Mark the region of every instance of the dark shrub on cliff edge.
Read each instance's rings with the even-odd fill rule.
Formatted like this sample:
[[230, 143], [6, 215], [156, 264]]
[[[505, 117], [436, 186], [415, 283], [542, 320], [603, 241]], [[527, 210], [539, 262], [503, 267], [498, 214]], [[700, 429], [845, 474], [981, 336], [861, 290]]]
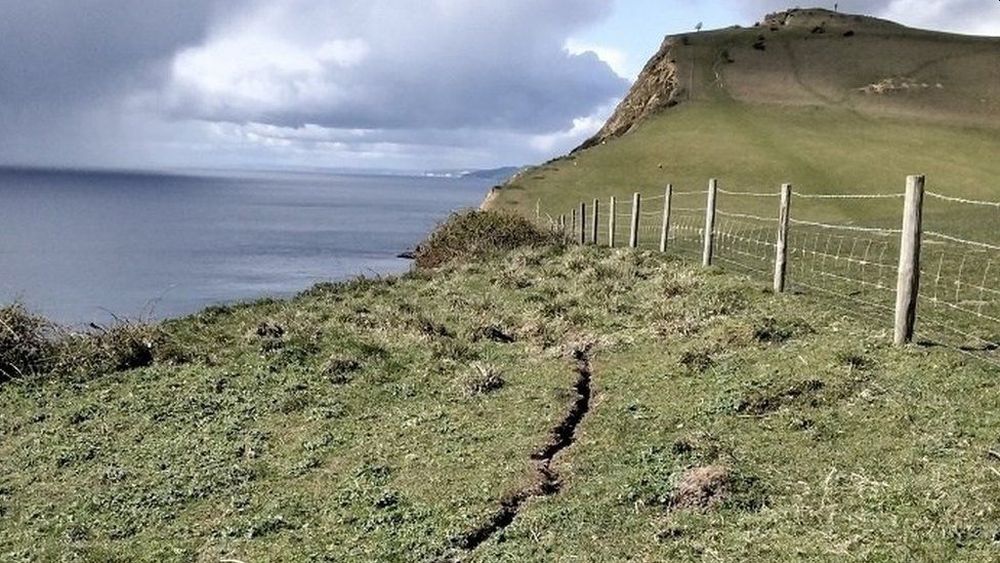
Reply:
[[86, 378], [152, 365], [156, 360], [176, 363], [179, 357], [178, 350], [166, 333], [156, 325], [120, 321], [111, 327], [83, 333], [72, 333], [61, 328], [41, 317], [30, 314], [20, 303], [0, 307], [0, 383], [32, 376], [48, 376], [53, 375]]
[[54, 352], [53, 337], [53, 326], [43, 318], [30, 314], [19, 303], [0, 307], [0, 383], [44, 371]]
[[415, 254], [415, 263], [418, 268], [434, 268], [451, 262], [473, 260], [494, 255], [521, 247], [544, 246], [561, 242], [561, 237], [553, 231], [540, 228], [522, 216], [492, 211], [472, 211], [452, 215], [447, 221], [440, 226], [420, 245]]

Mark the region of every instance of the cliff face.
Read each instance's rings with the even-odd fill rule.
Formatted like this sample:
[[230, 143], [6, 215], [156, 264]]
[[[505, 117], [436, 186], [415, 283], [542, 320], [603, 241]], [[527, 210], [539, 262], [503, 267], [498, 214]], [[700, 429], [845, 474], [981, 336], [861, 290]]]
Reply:
[[[652, 114], [690, 99], [689, 92], [723, 87], [722, 66], [730, 67], [740, 59], [740, 64], [759, 59], [768, 53], [774, 62], [759, 69], [759, 76], [781, 74], [799, 79], [802, 75], [833, 73], [823, 61], [814, 61], [815, 70], [798, 68], [793, 60], [784, 60], [782, 52], [801, 51], [811, 38], [814, 44], [821, 38], [847, 38], [863, 33], [868, 34], [903, 33], [907, 28], [892, 22], [866, 16], [846, 14], [818, 8], [806, 9], [793, 9], [766, 15], [762, 21], [749, 28], [732, 27], [726, 29], [666, 37], [657, 53], [647, 64], [627, 95], [601, 130], [572, 152], [577, 152], [627, 134]], [[695, 75], [690, 66], [695, 64], [700, 68], [707, 65], [713, 68], [715, 81], [707, 84], [701, 74]], [[773, 48], [768, 52], [768, 44], [779, 41], [797, 44], [785, 50]], [[766, 102], [768, 97], [754, 84], [751, 92]], [[844, 47], [831, 43], [828, 48], [833, 52]], [[737, 86], [749, 82], [736, 75]], [[872, 48], [871, 56], [876, 60], [880, 52]], [[873, 63], [858, 63], [858, 67], [873, 66]], [[679, 70], [679, 60], [684, 67]]]
[[674, 55], [675, 45], [681, 41], [675, 37], [667, 37], [658, 52], [647, 64], [625, 98], [605, 125], [596, 135], [585, 142], [573, 152], [579, 151], [600, 144], [605, 141], [626, 134], [646, 117], [660, 110], [677, 104], [679, 92], [676, 61]]

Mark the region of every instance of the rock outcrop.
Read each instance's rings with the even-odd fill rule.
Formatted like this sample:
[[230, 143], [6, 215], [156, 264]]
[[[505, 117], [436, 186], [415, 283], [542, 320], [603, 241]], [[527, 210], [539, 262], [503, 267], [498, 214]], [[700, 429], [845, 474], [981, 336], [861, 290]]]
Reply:
[[679, 92], [677, 66], [674, 55], [675, 47], [682, 40], [677, 37], [666, 37], [659, 51], [647, 64], [625, 98], [619, 105], [604, 127], [593, 137], [589, 139], [573, 152], [586, 149], [625, 134], [651, 114], [663, 109], [678, 104]]

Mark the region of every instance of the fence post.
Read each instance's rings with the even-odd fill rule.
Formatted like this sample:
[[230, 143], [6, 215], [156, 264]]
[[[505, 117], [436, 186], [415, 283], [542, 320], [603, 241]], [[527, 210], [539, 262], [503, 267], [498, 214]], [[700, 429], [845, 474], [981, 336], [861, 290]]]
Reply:
[[600, 203], [598, 199], [595, 198], [593, 201], [593, 218], [591, 231], [591, 241], [594, 245], [598, 245], [599, 225], [599, 207]]
[[714, 250], [714, 234], [716, 211], [716, 204], [718, 184], [716, 178], [709, 181], [708, 197], [706, 207], [706, 215], [704, 235], [703, 262], [703, 266], [707, 267], [712, 265]]
[[664, 205], [661, 228], [660, 245], [660, 252], [665, 252], [667, 248], [670, 224], [673, 188], [671, 183], [666, 185], [664, 197]]
[[564, 241], [566, 236], [566, 218], [565, 214], [560, 214], [559, 219], [559, 231]]
[[792, 187], [791, 184], [783, 184], [781, 188], [781, 196], [779, 212], [779, 225], [776, 243], [776, 247], [774, 278], [774, 283], [773, 288], [775, 293], [780, 293], [784, 292], [786, 286], [787, 270], [788, 248], [788, 236], [790, 220], [790, 211]]
[[895, 315], [895, 329], [894, 340], [896, 345], [903, 345], [912, 341], [914, 335], [920, 276], [920, 257], [922, 230], [922, 211], [924, 195], [925, 176], [907, 176], [898, 276]]
[[610, 248], [614, 248], [616, 243], [616, 209], [616, 198], [611, 195], [609, 203], [609, 237], [608, 242]]
[[571, 213], [571, 219], [570, 228], [567, 234], [567, 240], [571, 241], [576, 231], [577, 219], [577, 210], [572, 208]]
[[630, 226], [630, 248], [634, 249], [638, 247], [639, 239], [639, 222], [640, 218], [641, 196], [639, 193], [634, 193]]
[[586, 233], [587, 229], [586, 224], [587, 223], [586, 219], [587, 215], [586, 210], [586, 204], [582, 202], [579, 205], [579, 216], [580, 218], [578, 238], [580, 245], [586, 245]]

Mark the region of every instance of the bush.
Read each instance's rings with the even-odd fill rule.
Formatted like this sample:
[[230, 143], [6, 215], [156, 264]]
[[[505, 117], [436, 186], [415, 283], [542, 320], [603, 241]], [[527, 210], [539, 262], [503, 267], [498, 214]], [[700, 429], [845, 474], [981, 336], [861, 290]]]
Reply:
[[57, 374], [89, 377], [149, 366], [156, 360], [178, 361], [183, 351], [176, 347], [160, 327], [139, 323], [120, 322], [112, 327], [88, 333], [70, 333], [41, 317], [32, 315], [19, 304], [0, 307], [0, 383], [28, 376]]
[[29, 314], [19, 303], [0, 308], [0, 383], [16, 378], [44, 371], [53, 355], [53, 326], [43, 318]]
[[57, 343], [57, 361], [53, 370], [62, 373], [71, 373], [84, 376], [94, 376], [144, 367], [154, 364], [154, 350], [164, 341], [165, 336], [159, 328], [145, 324], [124, 322], [96, 333], [69, 335]]
[[523, 217], [506, 213], [489, 211], [473, 211], [455, 214], [431, 234], [425, 242], [420, 245], [415, 253], [415, 263], [418, 268], [435, 268], [455, 261], [470, 261], [488, 257], [517, 248], [545, 246], [559, 243], [561, 239], [555, 232], [541, 229]]

